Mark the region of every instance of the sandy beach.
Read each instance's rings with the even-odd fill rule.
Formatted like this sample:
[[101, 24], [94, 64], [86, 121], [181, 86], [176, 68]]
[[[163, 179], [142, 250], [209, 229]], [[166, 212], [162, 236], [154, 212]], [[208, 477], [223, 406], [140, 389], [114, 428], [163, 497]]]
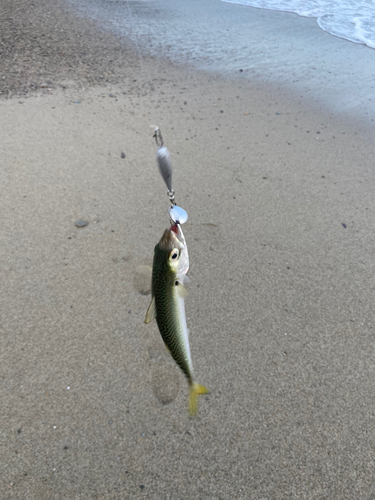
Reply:
[[[305, 103], [299, 96], [275, 86], [230, 80], [141, 54], [124, 40], [100, 28], [94, 21], [77, 17], [62, 4], [43, 0], [31, 6], [21, 0], [3, 2], [0, 119], [1, 138], [0, 321], [0, 499], [167, 499], [346, 500], [374, 498], [374, 360], [374, 153], [368, 132], [357, 123]], [[142, 323], [151, 297], [136, 269], [152, 262], [153, 249], [168, 224], [168, 199], [155, 162], [156, 149], [150, 125], [159, 125], [172, 157], [176, 200], [190, 214], [184, 230], [190, 253], [189, 292], [186, 307], [192, 354], [197, 380], [209, 388], [210, 394], [201, 398], [198, 417], [188, 418], [188, 385], [163, 346], [156, 324]], [[89, 222], [85, 227], [76, 227], [77, 220]]]

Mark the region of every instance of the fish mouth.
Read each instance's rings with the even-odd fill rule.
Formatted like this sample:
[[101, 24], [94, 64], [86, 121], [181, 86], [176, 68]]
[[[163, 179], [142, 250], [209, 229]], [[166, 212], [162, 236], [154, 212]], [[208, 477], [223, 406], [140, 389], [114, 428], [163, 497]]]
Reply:
[[179, 248], [181, 251], [185, 246], [185, 240], [183, 236], [182, 232], [178, 224], [176, 224], [170, 228], [165, 230], [161, 239], [160, 238], [159, 247], [163, 250], [167, 250], [171, 251], [174, 248]]
[[173, 249], [178, 248], [180, 252], [180, 257], [178, 261], [178, 267], [177, 280], [181, 280], [181, 284], [185, 280], [186, 280], [185, 276], [189, 268], [189, 258], [188, 251], [184, 235], [181, 228], [179, 224], [174, 224], [170, 228], [165, 230], [163, 235], [158, 245], [159, 249], [164, 252], [170, 253]]

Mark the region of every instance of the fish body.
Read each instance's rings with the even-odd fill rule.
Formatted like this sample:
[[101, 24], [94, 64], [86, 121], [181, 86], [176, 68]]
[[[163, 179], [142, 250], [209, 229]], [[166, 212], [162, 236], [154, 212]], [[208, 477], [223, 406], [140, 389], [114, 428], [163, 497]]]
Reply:
[[175, 361], [187, 378], [190, 388], [190, 398], [189, 409], [191, 414], [195, 414], [197, 410], [197, 396], [208, 392], [206, 388], [195, 383], [189, 341], [189, 333], [186, 322], [184, 299], [188, 293], [183, 285], [188, 280], [186, 276], [189, 266], [189, 260], [186, 242], [179, 224], [175, 224], [170, 229], [166, 229], [161, 239], [155, 247], [152, 274], [152, 301], [146, 314], [145, 323], [149, 323], [155, 317], [161, 335], [165, 344]]

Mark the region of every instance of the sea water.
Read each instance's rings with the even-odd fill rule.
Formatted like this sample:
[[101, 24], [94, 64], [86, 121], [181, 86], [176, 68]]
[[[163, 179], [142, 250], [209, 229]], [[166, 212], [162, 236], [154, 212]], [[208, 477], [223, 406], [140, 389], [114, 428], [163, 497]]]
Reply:
[[[327, 111], [356, 116], [374, 125], [375, 121], [375, 50], [363, 44], [348, 42], [348, 32], [344, 39], [332, 36], [319, 28], [313, 18], [300, 17], [296, 14], [246, 6], [241, 4], [250, 0], [229, 0], [237, 4], [213, 0], [64, 0], [82, 15], [96, 20], [104, 27], [132, 42], [141, 60], [145, 54], [166, 58], [187, 68], [202, 70], [224, 76], [254, 83], [258, 85], [269, 84], [292, 91], [301, 99], [323, 106]], [[317, 0], [251, 0], [256, 6], [281, 7], [299, 5], [298, 13], [308, 16], [316, 15], [323, 24], [331, 21], [331, 29], [335, 28], [335, 34], [343, 33], [345, 23], [338, 21], [340, 11], [342, 16], [349, 11], [349, 7], [340, 9], [336, 5], [349, 5], [349, 0], [333, 2], [334, 8], [319, 17]], [[370, 22], [370, 14], [365, 21], [363, 4], [372, 10], [373, 1], [358, 0], [362, 10], [351, 9], [351, 18], [354, 24], [352, 32], [363, 38], [368, 45], [372, 44], [372, 26], [365, 28]], [[319, 0], [322, 6], [324, 0]]]
[[325, 31], [333, 35], [348, 40], [352, 42], [364, 44], [371, 48], [375, 48], [375, 0], [338, 0], [334, 1], [328, 0], [221, 0], [226, 2], [259, 8], [273, 10], [295, 13], [303, 17], [311, 17], [316, 18], [319, 26]]

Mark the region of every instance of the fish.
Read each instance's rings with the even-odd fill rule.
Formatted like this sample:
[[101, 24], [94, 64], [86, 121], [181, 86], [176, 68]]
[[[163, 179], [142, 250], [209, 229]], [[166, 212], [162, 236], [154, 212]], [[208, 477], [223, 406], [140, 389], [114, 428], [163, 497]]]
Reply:
[[189, 342], [189, 332], [187, 327], [184, 301], [187, 295], [187, 291], [184, 284], [190, 281], [186, 275], [189, 268], [189, 257], [186, 242], [180, 224], [176, 223], [164, 231], [159, 243], [155, 246], [154, 253], [151, 284], [152, 298], [145, 317], [146, 325], [156, 318], [156, 320], [161, 336], [169, 352], [186, 377], [190, 387], [189, 408], [190, 415], [196, 415], [198, 407], [198, 395], [208, 393], [207, 388], [195, 382]]

